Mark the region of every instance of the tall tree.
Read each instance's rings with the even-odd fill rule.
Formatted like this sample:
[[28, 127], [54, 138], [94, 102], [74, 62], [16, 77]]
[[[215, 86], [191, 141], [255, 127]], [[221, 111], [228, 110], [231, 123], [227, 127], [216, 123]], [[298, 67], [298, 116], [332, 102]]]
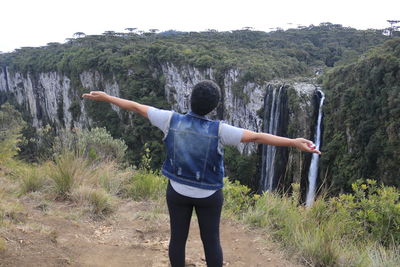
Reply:
[[85, 37], [87, 35], [85, 33], [81, 32], [77, 32], [72, 35], [77, 38]]
[[400, 23], [400, 20], [387, 20], [387, 21], [390, 25], [389, 29], [388, 27], [387, 29], [389, 36], [392, 37], [396, 31], [398, 31], [400, 29], [400, 25], [395, 25]]

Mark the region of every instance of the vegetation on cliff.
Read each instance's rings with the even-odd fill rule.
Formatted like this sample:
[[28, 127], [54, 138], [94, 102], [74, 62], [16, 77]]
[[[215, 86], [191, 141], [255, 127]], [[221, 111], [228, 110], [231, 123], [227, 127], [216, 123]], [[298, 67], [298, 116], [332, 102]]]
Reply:
[[400, 67], [400, 38], [395, 38], [367, 52], [354, 63], [334, 68], [325, 75], [323, 86], [326, 92], [326, 104], [324, 108], [324, 141], [323, 145], [324, 155], [321, 159], [322, 163], [322, 173], [332, 184], [332, 190], [338, 190], [342, 189], [349, 191], [353, 183], [358, 179], [375, 179], [389, 185], [400, 186], [399, 174], [400, 152]]
[[84, 70], [96, 69], [103, 73], [121, 74], [126, 75], [127, 70], [132, 70], [135, 74], [144, 75], [150, 66], [154, 68], [161, 62], [172, 62], [179, 65], [187, 64], [200, 68], [212, 67], [221, 71], [232, 68], [238, 68], [242, 70], [242, 81], [265, 81], [277, 77], [287, 77], [312, 73], [315, 67], [329, 67], [351, 61], [370, 48], [383, 42], [387, 37], [379, 30], [370, 30], [362, 31], [329, 23], [323, 23], [318, 26], [311, 26], [297, 29], [281, 30], [268, 33], [245, 29], [228, 32], [219, 32], [211, 30], [206, 32], [179, 32], [139, 34], [131, 33], [127, 34], [111, 33], [107, 32], [103, 35], [94, 35], [70, 40], [64, 44], [52, 43], [40, 48], [33, 48], [27, 47], [19, 49], [14, 53], [0, 55], [2, 64], [6, 64], [12, 70], [26, 72], [38, 72], [57, 71], [73, 75], [79, 75]]

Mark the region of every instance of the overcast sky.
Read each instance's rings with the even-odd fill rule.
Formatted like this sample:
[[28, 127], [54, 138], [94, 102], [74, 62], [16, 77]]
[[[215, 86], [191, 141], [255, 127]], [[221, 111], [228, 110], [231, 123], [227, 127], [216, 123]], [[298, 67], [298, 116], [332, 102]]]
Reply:
[[209, 29], [224, 31], [240, 29], [244, 27], [252, 27], [257, 30], [268, 31], [272, 28], [279, 27], [286, 29], [290, 27], [294, 28], [300, 25], [308, 26], [312, 24], [317, 25], [322, 22], [330, 22], [360, 29], [374, 28], [379, 29], [385, 28], [389, 25], [386, 20], [391, 19], [400, 20], [400, 0], [295, 0], [198, 0], [194, 1], [188, 0], [79, 0], [2, 0], [0, 6], [0, 51], [7, 52], [23, 46], [41, 46], [51, 42], [64, 42], [66, 38], [72, 37], [75, 32], [83, 32], [87, 34], [100, 34], [109, 30], [120, 32], [124, 32], [126, 28], [138, 28], [145, 31], [149, 29], [191, 31], [203, 31]]

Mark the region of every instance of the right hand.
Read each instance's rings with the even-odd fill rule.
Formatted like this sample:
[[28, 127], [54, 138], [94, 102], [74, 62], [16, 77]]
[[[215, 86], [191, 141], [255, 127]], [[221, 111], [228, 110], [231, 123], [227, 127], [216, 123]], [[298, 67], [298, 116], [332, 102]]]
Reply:
[[320, 155], [321, 155], [321, 152], [315, 148], [315, 146], [312, 141], [302, 138], [298, 138], [294, 139], [294, 146], [300, 150], [303, 151], [312, 153], [316, 153]]
[[88, 94], [86, 93], [82, 95], [82, 97], [87, 99], [99, 101], [107, 101], [107, 100], [109, 96], [108, 94], [102, 91], [92, 91]]

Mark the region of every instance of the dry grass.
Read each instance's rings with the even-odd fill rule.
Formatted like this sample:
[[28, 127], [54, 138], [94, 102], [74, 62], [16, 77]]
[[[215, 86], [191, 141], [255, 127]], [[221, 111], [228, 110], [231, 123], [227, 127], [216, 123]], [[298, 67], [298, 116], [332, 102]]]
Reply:
[[6, 249], [6, 242], [4, 238], [0, 237], [0, 253], [4, 252]]
[[85, 180], [90, 180], [93, 174], [93, 170], [89, 163], [86, 159], [78, 157], [71, 153], [64, 153], [57, 158], [54, 165], [51, 169], [50, 177], [54, 182], [54, 191], [58, 199], [69, 199], [73, 188], [81, 184]]
[[100, 218], [98, 217], [103, 217], [113, 212], [115, 208], [116, 199], [108, 193], [102, 188], [92, 188], [85, 185], [81, 185], [72, 192], [71, 199], [87, 211], [85, 212], [88, 213], [93, 217]]

